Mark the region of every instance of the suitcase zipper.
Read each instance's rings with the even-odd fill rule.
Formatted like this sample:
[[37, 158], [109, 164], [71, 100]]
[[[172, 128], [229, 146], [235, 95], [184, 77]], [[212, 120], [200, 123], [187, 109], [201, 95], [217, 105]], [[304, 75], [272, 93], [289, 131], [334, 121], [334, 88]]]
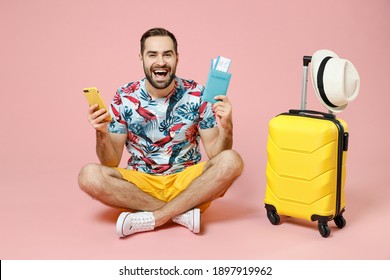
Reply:
[[332, 120], [336, 125], [339, 131], [338, 150], [338, 163], [337, 184], [337, 199], [338, 197], [336, 204], [336, 212], [335, 216], [341, 215], [344, 211], [346, 209], [341, 209], [342, 181], [342, 176], [343, 158], [344, 152], [348, 151], [349, 137], [349, 133], [345, 132], [344, 128], [342, 124], [339, 120], [335, 119], [333, 120]]
[[336, 209], [335, 217], [339, 215], [341, 212], [341, 199], [342, 179], [342, 169], [343, 157], [343, 153], [348, 146], [347, 142], [345, 140], [349, 139], [348, 138], [348, 132], [346, 135], [344, 132], [344, 128], [340, 122], [336, 119], [335, 119], [331, 121], [334, 122], [339, 131], [338, 140], [338, 150], [337, 167], [338, 171], [337, 172], [337, 180]]

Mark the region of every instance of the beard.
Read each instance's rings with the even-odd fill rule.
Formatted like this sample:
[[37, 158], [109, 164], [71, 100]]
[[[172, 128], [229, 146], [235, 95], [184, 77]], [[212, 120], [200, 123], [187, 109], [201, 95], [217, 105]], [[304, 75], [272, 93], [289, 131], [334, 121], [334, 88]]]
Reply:
[[154, 68], [149, 68], [151, 69], [146, 68], [143, 64], [144, 71], [146, 78], [148, 81], [154, 88], [159, 89], [166, 89], [172, 82], [175, 79], [176, 75], [175, 76], [176, 71], [176, 67], [175, 65], [172, 69], [170, 66], [162, 67], [158, 69], [163, 68], [167, 71], [164, 77], [168, 77], [168, 79], [160, 80], [159, 80], [155, 78], [156, 74], [154, 72]]

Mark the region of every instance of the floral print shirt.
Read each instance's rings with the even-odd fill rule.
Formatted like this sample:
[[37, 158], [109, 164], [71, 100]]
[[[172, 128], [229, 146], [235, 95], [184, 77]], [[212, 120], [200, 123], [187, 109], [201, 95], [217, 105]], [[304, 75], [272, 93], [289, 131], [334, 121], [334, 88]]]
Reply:
[[126, 84], [117, 90], [110, 107], [110, 112], [112, 120], [109, 126], [109, 132], [127, 134], [126, 146], [130, 155], [127, 168], [151, 174], [171, 174], [182, 171], [187, 167], [198, 163], [201, 159], [199, 130], [211, 128], [217, 126], [216, 118], [212, 110], [212, 104], [201, 100], [204, 87], [191, 80], [186, 80], [175, 76], [175, 86], [172, 92], [165, 98], [155, 99], [148, 94], [145, 85], [146, 79]]

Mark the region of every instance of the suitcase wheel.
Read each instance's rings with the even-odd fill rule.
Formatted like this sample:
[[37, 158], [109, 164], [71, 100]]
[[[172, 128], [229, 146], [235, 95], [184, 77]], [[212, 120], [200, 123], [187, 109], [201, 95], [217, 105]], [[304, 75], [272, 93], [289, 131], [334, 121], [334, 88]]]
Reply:
[[278, 225], [280, 222], [280, 218], [278, 214], [277, 215], [276, 211], [271, 210], [267, 210], [267, 216], [272, 225]]
[[337, 227], [341, 229], [342, 228], [346, 226], [346, 222], [345, 218], [341, 215], [337, 216], [334, 219], [334, 221]]
[[326, 222], [318, 222], [318, 229], [322, 237], [326, 238], [330, 236], [331, 231]]

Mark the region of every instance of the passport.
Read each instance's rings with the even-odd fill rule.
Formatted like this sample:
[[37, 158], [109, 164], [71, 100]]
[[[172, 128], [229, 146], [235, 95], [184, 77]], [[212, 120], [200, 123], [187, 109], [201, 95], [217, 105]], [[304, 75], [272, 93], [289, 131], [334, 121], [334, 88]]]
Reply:
[[212, 59], [211, 63], [211, 67], [208, 76], [205, 88], [203, 95], [203, 100], [211, 103], [215, 103], [219, 100], [215, 100], [214, 97], [218, 95], [226, 95], [227, 93], [231, 77], [231, 73], [228, 72], [229, 67], [232, 60], [219, 56], [218, 58]]

